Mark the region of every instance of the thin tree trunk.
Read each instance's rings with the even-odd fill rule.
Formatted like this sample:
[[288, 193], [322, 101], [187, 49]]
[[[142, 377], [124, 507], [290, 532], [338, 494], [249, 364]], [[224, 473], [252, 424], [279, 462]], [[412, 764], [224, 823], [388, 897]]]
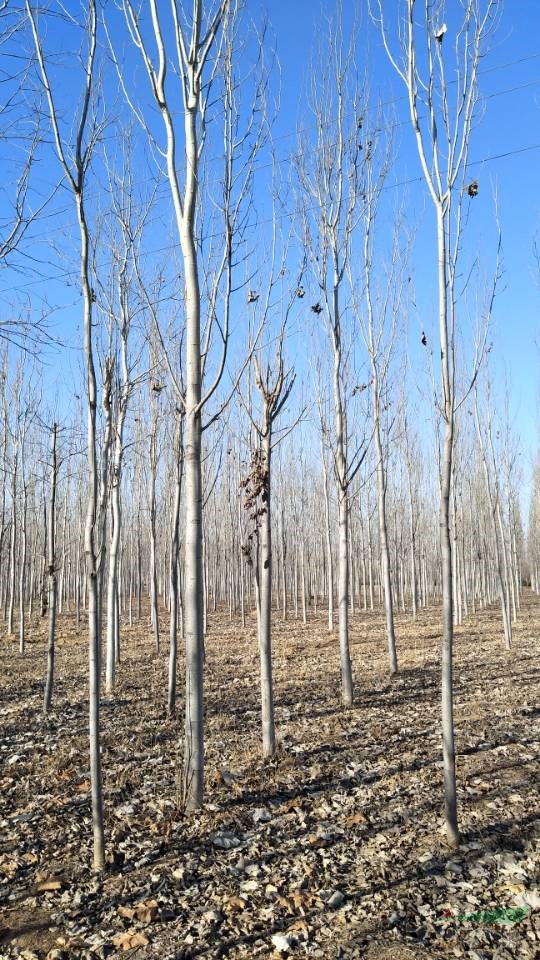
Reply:
[[16, 493], [16, 488], [18, 472], [18, 452], [16, 449], [14, 457], [11, 491], [12, 499], [11, 524], [10, 553], [9, 582], [9, 600], [7, 620], [7, 631], [10, 636], [14, 633], [13, 626], [15, 595], [16, 573], [16, 550], [17, 528]]
[[150, 564], [150, 585], [151, 621], [154, 637], [155, 651], [159, 654], [160, 646], [160, 636], [158, 587], [156, 536], [156, 485], [157, 463], [157, 414], [154, 412], [150, 443]]
[[374, 409], [377, 464], [377, 481], [379, 528], [384, 596], [388, 652], [391, 674], [395, 674], [398, 668], [394, 622], [393, 599], [390, 566], [390, 559], [386, 512], [386, 481], [384, 465], [379, 415], [379, 394], [378, 382], [373, 372], [374, 365], [372, 365], [372, 373], [374, 380]]
[[266, 434], [262, 444], [265, 500], [258, 533], [257, 577], [259, 582], [258, 599], [261, 700], [262, 732], [262, 742], [263, 756], [270, 757], [274, 755], [276, 748], [272, 667], [271, 634], [272, 553], [271, 524], [271, 426], [267, 424]]
[[[25, 594], [26, 560], [27, 556], [27, 487], [24, 470], [24, 460], [21, 459], [21, 475], [23, 496], [22, 497], [21, 538], [20, 568], [19, 571], [19, 651], [22, 656], [25, 651], [25, 604], [24, 606]], [[24, 450], [21, 455], [24, 456]]]
[[51, 445], [51, 468], [47, 539], [48, 619], [47, 666], [44, 700], [44, 713], [49, 712], [52, 702], [54, 679], [57, 591], [55, 545], [56, 507], [56, 491], [58, 467], [57, 458], [57, 424], [55, 423], [52, 430]]
[[170, 566], [170, 595], [171, 599], [170, 612], [170, 639], [169, 662], [168, 691], [168, 713], [170, 717], [176, 713], [177, 673], [178, 604], [179, 584], [178, 568], [180, 511], [181, 497], [183, 456], [181, 423], [177, 424], [177, 444], [175, 460], [175, 495], [172, 520], [172, 528]]
[[441, 472], [440, 497], [440, 538], [442, 562], [442, 705], [443, 763], [446, 829], [449, 841], [455, 846], [459, 843], [455, 757], [453, 702], [453, 595], [450, 503], [452, 476], [452, 463], [454, 432], [454, 398], [450, 369], [447, 298], [447, 269], [445, 224], [443, 211], [440, 205], [437, 212], [439, 303], [439, 320], [444, 399], [444, 433]]

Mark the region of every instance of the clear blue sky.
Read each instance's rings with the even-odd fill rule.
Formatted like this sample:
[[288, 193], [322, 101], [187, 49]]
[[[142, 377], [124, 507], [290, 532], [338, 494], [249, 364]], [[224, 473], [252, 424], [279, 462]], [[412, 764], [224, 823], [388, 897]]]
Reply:
[[[539, 171], [540, 167], [540, 3], [536, 0], [506, 1], [492, 49], [483, 65], [480, 86], [485, 99], [483, 115], [473, 134], [471, 176], [479, 180], [479, 194], [471, 208], [468, 253], [479, 254], [484, 275], [488, 277], [493, 263], [495, 232], [493, 192], [497, 193], [503, 247], [504, 275], [494, 313], [493, 334], [495, 363], [501, 384], [507, 374], [512, 396], [512, 407], [530, 459], [535, 455], [537, 443], [538, 339], [540, 292], [532, 245], [540, 229]], [[430, 330], [435, 310], [434, 262], [432, 253], [433, 217], [424, 183], [418, 182], [420, 171], [402, 89], [385, 56], [375, 27], [368, 20], [365, 3], [343, 2], [345, 26], [358, 16], [360, 47], [364, 49], [372, 96], [391, 102], [398, 124], [396, 165], [391, 176], [395, 182], [413, 181], [395, 190], [404, 199], [411, 222], [418, 223], [414, 261], [417, 313], [411, 317], [409, 335], [413, 355], [418, 348], [419, 329]], [[70, 345], [63, 353], [59, 392], [68, 381], [77, 381], [80, 336], [76, 249], [73, 217], [67, 192], [60, 191], [50, 209], [50, 216], [36, 227], [29, 255], [41, 261], [38, 276], [28, 272], [38, 266], [30, 261], [2, 271], [0, 294], [3, 304], [15, 303], [33, 313], [45, 302], [63, 307], [54, 316], [57, 334]], [[267, 11], [281, 68], [281, 108], [273, 131], [277, 152], [284, 162], [294, 145], [297, 126], [306, 115], [304, 96], [308, 72], [318, 43], [323, 12], [332, 6], [303, 0], [274, 0], [269, 4], [247, 0], [256, 20]], [[44, 193], [58, 171], [49, 151], [43, 151], [39, 171], [39, 189]], [[70, 47], [70, 39], [62, 27], [48, 33], [48, 48]], [[58, 357], [49, 356], [48, 383], [58, 383]], [[74, 285], [67, 288], [63, 280], [46, 280], [72, 270]], [[385, 0], [388, 17], [396, 10], [397, 0]], [[155, 247], [163, 237], [157, 230], [150, 238]], [[63, 88], [66, 105], [69, 94], [64, 72]]]
[[[533, 241], [540, 233], [540, 3], [536, 0], [506, 0], [491, 49], [483, 65], [480, 86], [484, 99], [482, 114], [473, 133], [470, 159], [482, 161], [471, 166], [471, 176], [479, 180], [479, 194], [471, 210], [471, 244], [484, 259], [483, 270], [488, 276], [493, 260], [496, 233], [493, 194], [496, 190], [503, 247], [504, 273], [493, 316], [494, 361], [501, 381], [507, 373], [517, 425], [531, 456], [535, 455], [538, 442], [537, 404], [540, 360], [540, 282], [533, 256]], [[300, 0], [292, 3], [276, 0], [269, 7], [282, 69], [282, 109], [278, 124], [278, 135], [294, 131], [299, 115], [298, 102], [304, 88], [312, 50], [318, 39], [321, 9], [329, 10], [329, 5]], [[344, 1], [344, 19], [350, 20], [355, 9], [361, 21], [360, 36], [369, 44], [369, 77], [373, 95], [392, 101], [398, 120], [405, 121], [399, 131], [398, 155], [394, 175], [396, 182], [420, 176], [420, 169], [400, 80], [390, 69], [375, 28], [368, 21], [364, 3], [354, 4]], [[435, 308], [432, 249], [434, 230], [432, 213], [424, 183], [414, 183], [404, 187], [409, 207], [420, 224], [415, 261], [415, 274], [420, 310], [428, 313]], [[385, 15], [390, 18], [398, 5], [396, 0], [384, 0]], [[429, 324], [423, 313], [422, 325]]]

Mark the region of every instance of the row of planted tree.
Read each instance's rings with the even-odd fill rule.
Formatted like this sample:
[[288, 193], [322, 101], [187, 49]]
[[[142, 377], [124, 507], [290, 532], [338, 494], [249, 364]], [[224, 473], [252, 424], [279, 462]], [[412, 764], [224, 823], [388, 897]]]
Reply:
[[[332, 632], [344, 601], [350, 612], [386, 609], [391, 670], [397, 669], [394, 610], [416, 617], [418, 610], [441, 601], [442, 584], [437, 524], [437, 493], [430, 464], [433, 454], [410, 425], [417, 417], [400, 394], [398, 419], [387, 418], [383, 424], [385, 497], [379, 495], [376, 453], [367, 442], [361, 468], [348, 492], [347, 580], [345, 597], [336, 582], [339, 515], [332, 456], [324, 425], [315, 415], [293, 429], [277, 446], [271, 469], [242, 405], [232, 402], [224, 429], [213, 431], [204, 450], [203, 603], [205, 633], [209, 609], [246, 622], [255, 612], [260, 618], [265, 562], [269, 580], [268, 601], [282, 620], [323, 616]], [[157, 381], [144, 360], [128, 405], [121, 404], [121, 384], [111, 380], [101, 446], [99, 599], [104, 613], [106, 691], [112, 693], [120, 657], [121, 623], [145, 622], [158, 653], [165, 642], [171, 646], [168, 712], [176, 710], [177, 635], [184, 637], [182, 502], [183, 459], [182, 424], [164, 368]], [[56, 615], [70, 613], [80, 630], [88, 605], [82, 522], [85, 486], [85, 459], [81, 450], [80, 421], [48, 424], [38, 390], [39, 373], [21, 362], [11, 368], [5, 350], [2, 382], [3, 432], [1, 454], [3, 496], [0, 519], [0, 602], [7, 636], [17, 635], [22, 655], [32, 614], [50, 618], [49, 654], [44, 706], [47, 711], [52, 703]], [[463, 414], [464, 424], [476, 421], [476, 431], [458, 433], [452, 494], [453, 594], [454, 623], [488, 604], [500, 602], [504, 643], [510, 649], [513, 623], [518, 616], [522, 583], [538, 586], [538, 479], [533, 490], [528, 552], [524, 540], [519, 498], [522, 481], [518, 453], [507, 414], [497, 417], [484, 394], [480, 405], [477, 391]], [[390, 576], [386, 582], [383, 550], [387, 550]], [[169, 630], [164, 640], [163, 613]]]
[[[337, 515], [334, 484], [330, 483], [330, 452], [321, 444], [321, 456], [311, 459], [309, 441], [317, 425], [299, 427], [278, 447], [271, 475], [257, 494], [257, 519], [252, 504], [253, 465], [259, 454], [259, 445], [250, 446], [249, 425], [238, 420], [238, 429], [213, 436], [207, 456], [204, 480], [204, 608], [241, 618], [242, 626], [256, 609], [262, 515], [270, 517], [272, 544], [272, 594], [275, 613], [283, 620], [326, 614], [330, 631], [336, 623]], [[82, 507], [85, 487], [80, 432], [75, 424], [46, 425], [31, 376], [27, 384], [21, 368], [9, 379], [6, 353], [3, 378], [2, 499], [0, 526], [0, 603], [8, 635], [18, 634], [21, 654], [25, 650], [26, 622], [36, 612], [47, 615], [49, 569], [55, 572], [57, 612], [74, 614], [79, 628], [88, 602], [82, 542]], [[172, 557], [178, 582], [177, 622], [183, 636], [182, 589], [182, 530], [176, 522], [177, 493], [182, 491], [182, 450], [169, 442], [168, 427], [175, 414], [166, 405], [166, 382], [157, 418], [129, 417], [126, 436], [133, 437], [122, 450], [123, 479], [117, 486], [118, 503], [112, 494], [111, 449], [101, 451], [109, 465], [102, 492], [106, 505], [100, 591], [117, 635], [119, 614], [131, 624], [146, 618], [149, 600], [155, 649], [160, 649], [160, 606], [170, 614]], [[409, 428], [406, 414], [385, 439], [386, 493], [384, 514], [377, 494], [375, 457], [369, 449], [348, 499], [348, 604], [351, 611], [378, 609], [385, 600], [381, 526], [386, 526], [392, 607], [415, 618], [418, 610], [441, 600], [441, 570], [437, 528], [436, 491], [428, 462], [432, 454]], [[505, 643], [511, 645], [511, 624], [519, 612], [521, 585], [526, 582], [538, 590], [538, 478], [533, 489], [528, 549], [525, 545], [519, 500], [522, 478], [508, 423], [494, 434], [491, 414], [489, 424], [456, 444], [457, 464], [467, 459], [467, 469], [459, 469], [453, 485], [452, 526], [454, 569], [454, 623], [487, 604], [500, 602]], [[143, 397], [154, 389], [142, 374], [139, 391]], [[112, 446], [116, 424], [105, 439]], [[136, 396], [132, 406], [142, 414]]]
[[[0, 599], [8, 635], [18, 632], [21, 654], [34, 608], [49, 619], [45, 711], [53, 706], [56, 615], [68, 612], [88, 627], [91, 796], [95, 870], [105, 866], [105, 842], [100, 751], [100, 700], [103, 683], [111, 695], [121, 660], [122, 625], [149, 616], [154, 645], [169, 647], [168, 712], [175, 712], [179, 635], [185, 642], [185, 803], [188, 810], [202, 805], [204, 781], [204, 636], [210, 609], [243, 620], [256, 611], [260, 652], [263, 754], [275, 752], [271, 627], [274, 618], [325, 616], [339, 646], [343, 706], [355, 702], [348, 633], [350, 612], [375, 609], [385, 620], [390, 672], [399, 670], [398, 610], [413, 617], [428, 604], [442, 604], [442, 711], [445, 813], [449, 842], [458, 842], [452, 687], [452, 630], [468, 613], [499, 599], [504, 642], [509, 649], [523, 581], [538, 585], [538, 518], [533, 509], [527, 555], [520, 509], [521, 456], [506, 402], [500, 405], [491, 387], [489, 326], [499, 280], [501, 239], [496, 229], [491, 263], [469, 262], [466, 237], [479, 187], [468, 174], [469, 143], [478, 95], [478, 67], [497, 17], [498, 0], [466, 0], [452, 45], [428, 5], [417, 18], [415, 0], [404, 0], [395, 21], [385, 23], [382, 3], [374, 2], [366, 31], [375, 30], [407, 95], [409, 121], [436, 228], [428, 271], [438, 308], [419, 317], [415, 300], [415, 237], [392, 179], [397, 151], [387, 110], [358, 81], [362, 49], [355, 29], [344, 29], [340, 6], [327, 27], [318, 65], [310, 73], [306, 123], [300, 126], [295, 147], [284, 160], [271, 141], [276, 98], [266, 31], [257, 31], [237, 0], [164, 6], [156, 0], [101, 9], [88, 0], [84, 24], [67, 17], [61, 5], [53, 11], [82, 57], [52, 56], [46, 13], [24, 0], [5, 40], [32, 49], [21, 85], [11, 95], [22, 111], [37, 98], [44, 139], [36, 135], [17, 197], [14, 226], [0, 250], [3, 263], [15, 258], [39, 224], [40, 208], [25, 206], [35, 158], [44, 156], [60, 177], [49, 198], [54, 207], [59, 186], [78, 231], [79, 279], [66, 272], [66, 286], [80, 288], [82, 329], [84, 375], [73, 399], [63, 386], [55, 403], [46, 400], [30, 322], [22, 353], [5, 351], [2, 368]], [[103, 108], [115, 83], [121, 107], [114, 122]]]

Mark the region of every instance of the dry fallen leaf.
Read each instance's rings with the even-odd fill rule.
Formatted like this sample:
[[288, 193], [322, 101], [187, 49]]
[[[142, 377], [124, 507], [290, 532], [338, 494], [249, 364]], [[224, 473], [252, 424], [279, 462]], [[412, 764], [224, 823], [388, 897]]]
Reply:
[[44, 892], [60, 890], [63, 885], [61, 880], [57, 879], [48, 879], [39, 881], [36, 885], [36, 891], [40, 892]]
[[360, 811], [358, 811], [346, 817], [344, 821], [347, 826], [354, 826], [354, 825], [367, 822], [367, 817]]
[[27, 863], [31, 864], [35, 863], [39, 861], [39, 857], [36, 853], [32, 852], [27, 853], [23, 854], [22, 859]]
[[113, 938], [113, 944], [116, 948], [126, 952], [135, 948], [148, 945], [149, 941], [145, 935], [139, 931], [133, 930], [128, 930], [121, 934], [120, 934]]
[[224, 901], [223, 907], [225, 911], [231, 913], [242, 912], [246, 906], [246, 902], [242, 899], [238, 897], [233, 896]]
[[313, 895], [302, 891], [294, 891], [290, 896], [290, 900], [294, 909], [302, 912], [311, 906], [314, 900]]
[[299, 936], [303, 939], [307, 940], [309, 937], [309, 929], [306, 922], [303, 920], [297, 920], [287, 928], [287, 934], [292, 934], [297, 937]]
[[118, 915], [124, 918], [132, 920], [135, 915], [135, 911], [134, 908], [128, 907], [122, 905], [117, 908]]
[[503, 892], [506, 892], [514, 894], [519, 894], [524, 892], [526, 888], [524, 884], [522, 883], [504, 882], [506, 883], [501, 884], [499, 889]]
[[144, 923], [150, 923], [156, 918], [159, 906], [157, 900], [147, 900], [149, 901], [144, 901], [138, 904], [135, 909], [136, 915], [139, 920]]
[[2, 857], [0, 860], [0, 873], [9, 879], [12, 879], [16, 874], [19, 868], [19, 861], [17, 857], [12, 858], [6, 857]]

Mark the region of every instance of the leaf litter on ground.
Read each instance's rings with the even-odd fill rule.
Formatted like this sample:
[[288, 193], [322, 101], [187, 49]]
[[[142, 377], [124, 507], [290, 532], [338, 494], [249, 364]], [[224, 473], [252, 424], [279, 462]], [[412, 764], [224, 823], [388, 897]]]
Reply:
[[[103, 759], [108, 855], [107, 871], [101, 879], [92, 876], [84, 637], [67, 614], [60, 621], [55, 702], [49, 718], [41, 715], [45, 636], [41, 620], [29, 628], [28, 656], [20, 658], [12, 641], [2, 640], [2, 732], [0, 756], [0, 957], [57, 960], [72, 957], [248, 958], [252, 957], [387, 958], [474, 957], [484, 960], [526, 960], [540, 953], [539, 829], [540, 760], [536, 639], [540, 625], [540, 603], [528, 593], [511, 653], [502, 648], [498, 610], [482, 610], [456, 631], [456, 725], [461, 844], [457, 851], [448, 850], [442, 824], [437, 610], [422, 611], [415, 622], [403, 614], [398, 620], [400, 674], [391, 680], [387, 673], [382, 617], [359, 613], [352, 620], [352, 652], [357, 685], [354, 709], [340, 709], [338, 640], [327, 633], [323, 617], [275, 624], [274, 639], [278, 753], [270, 762], [261, 759], [255, 621], [243, 631], [225, 617], [214, 615], [207, 641], [207, 797], [202, 811], [185, 817], [179, 804], [180, 722], [165, 717], [167, 656], [154, 657], [149, 632], [142, 623], [123, 631], [123, 656], [117, 691], [103, 703]], [[521, 906], [525, 912], [520, 922], [490, 924], [458, 919]]]

